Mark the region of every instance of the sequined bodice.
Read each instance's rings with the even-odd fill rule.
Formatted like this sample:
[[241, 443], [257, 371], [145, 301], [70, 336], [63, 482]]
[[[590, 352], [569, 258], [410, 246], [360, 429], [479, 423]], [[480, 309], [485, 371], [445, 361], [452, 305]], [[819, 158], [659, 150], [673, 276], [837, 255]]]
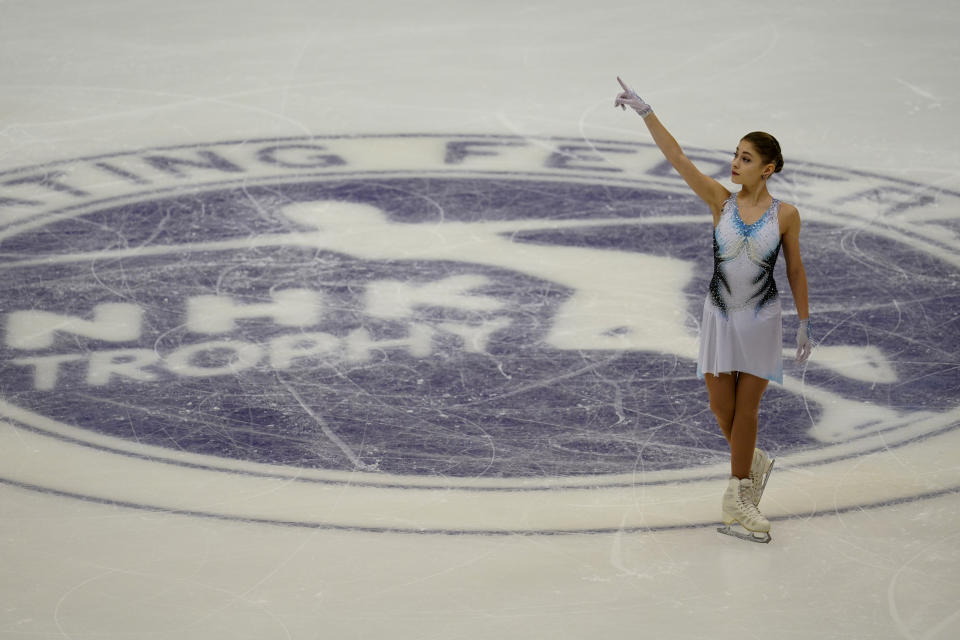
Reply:
[[714, 305], [724, 313], [740, 309], [752, 308], [757, 312], [779, 297], [774, 277], [774, 268], [779, 252], [781, 243], [778, 218], [780, 202], [774, 198], [770, 206], [758, 220], [751, 224], [745, 224], [740, 216], [735, 193], [724, 204], [720, 219], [714, 230], [714, 272], [710, 287], [710, 296]]

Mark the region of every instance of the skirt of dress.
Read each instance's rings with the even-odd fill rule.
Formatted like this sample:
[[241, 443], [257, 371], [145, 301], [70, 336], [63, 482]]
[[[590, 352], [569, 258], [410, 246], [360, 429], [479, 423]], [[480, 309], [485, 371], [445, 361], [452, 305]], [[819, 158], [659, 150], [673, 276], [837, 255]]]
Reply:
[[737, 371], [744, 372], [783, 384], [781, 307], [779, 299], [772, 300], [758, 312], [751, 308], [729, 311], [725, 316], [713, 303], [708, 295], [704, 303], [700, 332], [697, 377], [703, 379], [705, 373], [717, 374]]

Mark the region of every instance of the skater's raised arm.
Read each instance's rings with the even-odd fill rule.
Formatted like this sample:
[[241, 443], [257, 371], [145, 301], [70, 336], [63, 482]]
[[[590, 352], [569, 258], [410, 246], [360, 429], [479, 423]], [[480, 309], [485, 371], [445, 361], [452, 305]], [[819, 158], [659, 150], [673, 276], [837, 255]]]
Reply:
[[624, 109], [628, 106], [634, 109], [643, 119], [654, 141], [665, 157], [693, 191], [710, 206], [716, 224], [725, 201], [731, 193], [721, 184], [703, 173], [689, 160], [676, 140], [653, 112], [651, 107], [644, 101], [618, 77], [617, 79], [624, 91], [615, 98], [615, 105]]
[[701, 172], [685, 154], [673, 136], [659, 120], [656, 114], [651, 113], [648, 117], [644, 118], [644, 122], [651, 134], [652, 138], [666, 158], [693, 191], [710, 206], [715, 213], [719, 214], [725, 200], [730, 196], [730, 192], [719, 182]]

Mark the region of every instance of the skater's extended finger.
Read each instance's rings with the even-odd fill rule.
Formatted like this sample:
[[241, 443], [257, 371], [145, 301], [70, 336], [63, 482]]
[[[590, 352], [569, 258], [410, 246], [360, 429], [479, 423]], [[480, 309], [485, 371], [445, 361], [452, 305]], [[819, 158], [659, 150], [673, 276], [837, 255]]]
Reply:
[[626, 93], [631, 93], [632, 91], [622, 80], [618, 75], [617, 79], [620, 84]]

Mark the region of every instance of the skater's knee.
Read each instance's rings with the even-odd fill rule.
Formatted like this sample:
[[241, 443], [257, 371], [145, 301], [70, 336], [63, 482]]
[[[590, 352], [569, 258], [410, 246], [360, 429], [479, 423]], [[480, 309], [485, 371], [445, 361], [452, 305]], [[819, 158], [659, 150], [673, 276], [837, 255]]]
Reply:
[[728, 433], [733, 423], [735, 406], [732, 403], [723, 399], [711, 398], [710, 403], [710, 408], [716, 419], [721, 429], [724, 433]]
[[729, 440], [734, 418], [736, 406], [736, 378], [729, 374], [722, 374], [718, 376], [707, 374], [705, 378], [709, 395], [709, 406], [725, 436]]
[[757, 422], [759, 415], [759, 407], [751, 405], [742, 406], [738, 405], [733, 413], [734, 419], [739, 422], [745, 421], [750, 422]]

